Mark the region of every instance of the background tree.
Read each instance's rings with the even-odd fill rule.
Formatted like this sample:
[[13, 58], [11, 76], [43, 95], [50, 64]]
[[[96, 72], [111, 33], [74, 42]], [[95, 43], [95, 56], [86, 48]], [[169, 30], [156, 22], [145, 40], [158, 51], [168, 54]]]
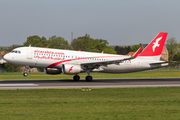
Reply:
[[36, 47], [45, 46], [43, 44], [47, 43], [48, 42], [46, 38], [43, 36], [42, 38], [37, 35], [33, 35], [35, 36], [31, 36], [27, 37], [27, 41], [22, 44], [25, 46], [29, 46], [30, 45]]
[[14, 44], [10, 46], [5, 50], [7, 51], [11, 51], [16, 48], [21, 47], [22, 47], [22, 45], [18, 45]]
[[131, 52], [135, 52], [142, 46], [138, 44], [139, 45], [133, 45], [132, 49], [131, 47]]
[[39, 42], [38, 47], [46, 47], [47, 49], [48, 45], [48, 40], [43, 36]]
[[80, 50], [85, 51], [85, 47], [83, 39], [75, 39], [71, 42], [71, 46], [73, 50]]
[[168, 50], [169, 56], [169, 61], [172, 61], [178, 46], [176, 38], [172, 37], [170, 38], [166, 41], [166, 46]]
[[91, 49], [92, 47], [92, 49], [96, 48], [105, 49], [109, 43], [108, 44], [107, 40], [100, 39], [96, 39], [94, 40], [93, 38], [92, 43]]
[[116, 50], [117, 54], [122, 55], [124, 52], [124, 48], [120, 46], [115, 46], [115, 52]]
[[19, 65], [12, 64], [7, 62], [6, 64], [5, 62], [5, 68], [7, 72], [17, 72], [18, 70], [21, 66]]
[[126, 55], [131, 51], [131, 47], [129, 46], [123, 47], [119, 46], [115, 46], [115, 50], [117, 53], [118, 54], [122, 55]]
[[93, 52], [100, 53], [101, 51], [97, 49], [93, 49], [89, 52]]
[[103, 53], [114, 54], [116, 54], [116, 52], [113, 48], [109, 47], [105, 47], [107, 48], [103, 49]]
[[71, 46], [73, 50], [78, 50], [87, 51], [91, 51], [92, 49], [92, 43], [93, 39], [89, 37], [91, 36], [87, 34], [84, 35], [86, 36], [79, 37], [76, 39], [75, 39], [71, 42]]
[[79, 37], [78, 38], [73, 40], [71, 43], [71, 48], [74, 50], [78, 50], [87, 51], [91, 52], [89, 51], [98, 52], [102, 52], [102, 50], [106, 48], [109, 43], [108, 44], [107, 40], [100, 39], [96, 39], [90, 38], [90, 35], [86, 34], [85, 36]]
[[55, 36], [57, 35], [54, 35], [50, 37], [49, 36], [49, 40], [51, 40], [57, 37]]
[[69, 45], [68, 41], [61, 37], [55, 37], [57, 38], [53, 38], [52, 40], [49, 40], [48, 44], [48, 48], [52, 48], [61, 49], [67, 49], [68, 45]]
[[179, 51], [174, 55], [173, 60], [174, 61], [180, 61], [180, 51]]

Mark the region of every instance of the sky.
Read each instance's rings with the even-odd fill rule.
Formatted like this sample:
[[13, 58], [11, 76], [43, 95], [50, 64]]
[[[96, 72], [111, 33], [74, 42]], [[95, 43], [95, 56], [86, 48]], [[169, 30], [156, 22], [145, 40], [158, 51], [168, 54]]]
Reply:
[[29, 36], [37, 35], [41, 37], [43, 36], [48, 39], [54, 35], [62, 37], [70, 43], [71, 41], [71, 32], [73, 32], [73, 38], [75, 38], [89, 34], [91, 38], [96, 39], [104, 39], [108, 41], [110, 45], [132, 45], [142, 43], [147, 44], [160, 32], [168, 32], [168, 38], [175, 37], [178, 43], [180, 40], [180, 0], [123, 0], [0, 0], [0, 46], [9, 46], [15, 44], [22, 45], [26, 41]]

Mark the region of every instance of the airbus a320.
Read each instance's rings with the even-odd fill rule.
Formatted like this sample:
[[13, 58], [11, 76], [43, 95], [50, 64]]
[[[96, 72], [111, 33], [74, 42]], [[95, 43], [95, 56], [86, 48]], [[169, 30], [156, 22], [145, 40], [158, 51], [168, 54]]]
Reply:
[[[86, 81], [92, 81], [92, 76], [90, 76], [90, 73], [96, 71], [96, 72], [111, 73], [125, 73], [141, 71], [158, 68], [161, 67], [168, 66], [168, 63], [164, 61], [161, 61], [160, 58], [166, 39], [168, 33], [164, 32], [160, 32], [148, 45], [140, 54], [140, 52], [142, 48], [141, 46], [133, 56], [121, 55], [108, 54], [88, 52], [68, 50], [56, 49], [45, 48], [35, 47], [21, 47], [14, 49], [9, 53], [4, 56], [3, 59], [10, 63], [16, 64], [19, 65], [30, 66], [41, 67], [45, 68], [45, 73], [48, 74], [61, 74], [61, 73], [70, 75], [74, 75], [73, 80], [78, 81], [80, 80], [80, 76], [78, 74], [82, 72], [87, 72]], [[27, 71], [26, 70], [23, 74], [24, 76], [28, 76]]]

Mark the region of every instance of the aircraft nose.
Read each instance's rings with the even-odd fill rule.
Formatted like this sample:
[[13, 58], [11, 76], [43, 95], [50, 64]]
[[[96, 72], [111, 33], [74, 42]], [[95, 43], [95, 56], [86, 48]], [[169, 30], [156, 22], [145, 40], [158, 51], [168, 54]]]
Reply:
[[7, 54], [3, 56], [3, 58], [5, 61], [9, 61], [10, 60], [10, 56], [11, 55]]

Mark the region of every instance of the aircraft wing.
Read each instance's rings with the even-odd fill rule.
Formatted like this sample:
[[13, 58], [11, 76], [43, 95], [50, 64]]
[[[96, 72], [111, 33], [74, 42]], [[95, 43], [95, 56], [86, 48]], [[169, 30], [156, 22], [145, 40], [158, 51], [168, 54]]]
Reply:
[[113, 64], [120, 65], [118, 64], [122, 61], [134, 59], [136, 57], [128, 57], [126, 58], [120, 59], [107, 61], [103, 61], [91, 62], [83, 62], [82, 61], [81, 66], [84, 70], [89, 69], [91, 70], [96, 68], [96, 69], [100, 67], [98, 66], [106, 66], [110, 64]]
[[143, 47], [140, 47], [133, 56], [125, 56], [124, 58], [120, 59], [111, 60], [107, 61], [99, 61], [95, 62], [97, 61], [91, 62], [83, 62], [82, 61], [81, 66], [84, 70], [88, 70], [86, 69], [91, 70], [99, 68], [99, 66], [106, 66], [110, 64], [114, 64], [119, 65], [120, 62], [127, 60], [135, 59], [138, 55], [142, 48]]

